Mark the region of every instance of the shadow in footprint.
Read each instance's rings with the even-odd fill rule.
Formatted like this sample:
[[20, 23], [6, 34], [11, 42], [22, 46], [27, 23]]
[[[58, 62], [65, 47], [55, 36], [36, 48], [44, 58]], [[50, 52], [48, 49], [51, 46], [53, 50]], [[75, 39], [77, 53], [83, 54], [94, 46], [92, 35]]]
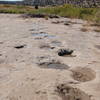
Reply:
[[41, 33], [33, 33], [31, 34], [35, 37], [44, 37], [51, 38], [55, 38], [56, 36], [55, 35], [51, 35], [47, 33], [43, 32], [39, 32]]
[[42, 60], [44, 61], [41, 60], [37, 63], [40, 68], [44, 68], [53, 69], [58, 69], [62, 70], [70, 68], [69, 67], [69, 66], [64, 64], [59, 61], [57, 61], [53, 59], [51, 60], [47, 58], [47, 60]]
[[54, 40], [56, 41], [52, 41], [51, 44], [54, 46], [62, 46], [62, 42], [58, 41]]
[[55, 49], [55, 47], [48, 44], [42, 44], [38, 47], [41, 49], [50, 49], [48, 50], [52, 49]]
[[68, 69], [70, 67], [67, 65], [63, 64], [51, 63], [52, 64], [48, 64], [47, 67], [47, 68], [58, 69]]

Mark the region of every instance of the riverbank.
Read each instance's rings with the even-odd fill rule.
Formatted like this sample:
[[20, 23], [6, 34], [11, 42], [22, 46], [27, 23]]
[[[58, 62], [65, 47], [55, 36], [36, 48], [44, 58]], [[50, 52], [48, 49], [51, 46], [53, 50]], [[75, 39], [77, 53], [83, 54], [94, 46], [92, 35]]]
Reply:
[[[99, 100], [100, 98], [100, 61], [100, 32], [94, 30], [98, 27], [88, 25], [87, 21], [79, 20], [80, 19], [59, 18], [49, 19], [47, 20], [43, 18], [26, 18], [20, 17], [23, 15], [15, 14], [0, 14], [0, 28], [0, 100], [68, 100]], [[70, 49], [75, 50], [71, 56], [58, 56], [58, 49]]]

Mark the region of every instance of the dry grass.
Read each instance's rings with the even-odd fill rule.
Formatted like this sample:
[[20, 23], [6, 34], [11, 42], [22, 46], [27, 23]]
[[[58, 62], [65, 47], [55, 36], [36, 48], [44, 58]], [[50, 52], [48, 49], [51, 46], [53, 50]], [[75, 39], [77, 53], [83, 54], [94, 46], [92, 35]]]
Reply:
[[57, 15], [65, 17], [74, 18], [84, 19], [89, 21], [93, 21], [97, 23], [100, 22], [100, 16], [99, 18], [100, 14], [100, 8], [84, 8], [76, 7], [72, 5], [66, 5], [51, 7], [41, 7], [38, 9], [34, 9], [33, 6], [16, 5], [15, 5], [0, 5], [0, 13], [14, 13], [18, 14], [16, 13], [20, 14], [19, 13], [23, 14], [21, 13], [26, 14], [26, 13], [29, 14], [44, 14], [49, 15], [47, 14], [51, 15], [49, 14]]

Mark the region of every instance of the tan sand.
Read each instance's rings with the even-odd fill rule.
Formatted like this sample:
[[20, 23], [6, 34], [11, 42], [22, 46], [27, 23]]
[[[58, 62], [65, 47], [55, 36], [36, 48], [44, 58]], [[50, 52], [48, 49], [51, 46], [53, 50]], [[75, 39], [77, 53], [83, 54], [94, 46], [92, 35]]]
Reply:
[[[64, 18], [54, 19], [49, 19], [49, 20], [34, 18], [25, 19], [20, 17], [22, 15], [6, 14], [0, 14], [0, 100], [100, 100], [100, 33], [93, 31], [93, 27], [87, 26], [88, 30], [84, 31], [84, 24], [87, 24], [87, 22], [81, 20]], [[71, 49], [75, 52], [70, 56], [63, 56], [65, 57], [58, 56], [57, 51], [62, 48]]]

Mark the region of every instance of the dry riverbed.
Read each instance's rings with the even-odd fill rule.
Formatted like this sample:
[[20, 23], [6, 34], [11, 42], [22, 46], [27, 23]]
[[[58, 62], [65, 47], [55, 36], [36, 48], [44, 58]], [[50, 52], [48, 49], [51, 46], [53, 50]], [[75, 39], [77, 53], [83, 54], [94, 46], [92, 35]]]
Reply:
[[[41, 18], [22, 18], [21, 15], [7, 14], [0, 14], [0, 100], [100, 100], [100, 32], [96, 32], [94, 26], [89, 26], [87, 22], [82, 20], [62, 18], [55, 19], [48, 19], [48, 20]], [[59, 56], [57, 51], [62, 48], [66, 49], [70, 49], [75, 50], [71, 56]]]

